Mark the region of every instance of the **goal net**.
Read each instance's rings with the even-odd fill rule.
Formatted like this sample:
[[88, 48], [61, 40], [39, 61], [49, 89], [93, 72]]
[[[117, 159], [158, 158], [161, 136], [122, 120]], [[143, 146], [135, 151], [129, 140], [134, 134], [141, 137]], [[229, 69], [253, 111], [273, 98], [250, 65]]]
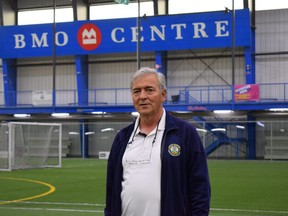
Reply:
[[62, 125], [53, 123], [39, 123], [17, 122], [11, 122], [7, 124], [2, 124], [0, 128], [0, 170], [8, 170], [36, 168], [55, 167], [61, 167], [62, 151]]

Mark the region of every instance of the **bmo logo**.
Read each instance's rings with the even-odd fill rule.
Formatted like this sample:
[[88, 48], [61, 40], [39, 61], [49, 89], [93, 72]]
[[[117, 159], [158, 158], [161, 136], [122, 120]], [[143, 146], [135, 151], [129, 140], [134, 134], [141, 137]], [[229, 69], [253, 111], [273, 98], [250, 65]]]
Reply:
[[89, 51], [94, 50], [101, 44], [102, 39], [102, 35], [100, 29], [95, 25], [91, 23], [87, 23], [87, 24], [82, 25], [80, 29], [78, 30], [77, 39], [80, 46], [84, 49]]

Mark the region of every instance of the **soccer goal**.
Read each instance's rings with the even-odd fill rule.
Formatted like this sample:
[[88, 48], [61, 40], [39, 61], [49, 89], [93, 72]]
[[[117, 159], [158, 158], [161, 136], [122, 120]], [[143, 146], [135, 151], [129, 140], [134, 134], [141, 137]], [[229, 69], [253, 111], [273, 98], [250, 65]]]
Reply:
[[18, 169], [40, 168], [53, 167], [61, 167], [62, 153], [62, 125], [54, 123], [41, 123], [19, 122], [12, 122], [5, 124], [1, 124], [0, 131], [0, 170], [7, 171]]

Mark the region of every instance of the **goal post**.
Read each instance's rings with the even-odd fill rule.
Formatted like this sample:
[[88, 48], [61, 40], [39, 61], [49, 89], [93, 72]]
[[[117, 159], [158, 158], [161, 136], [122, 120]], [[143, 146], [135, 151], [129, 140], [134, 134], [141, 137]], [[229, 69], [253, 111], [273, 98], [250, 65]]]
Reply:
[[0, 129], [0, 170], [10, 170], [10, 156], [9, 137], [8, 130], [9, 132], [8, 124], [1, 124]]
[[46, 123], [24, 122], [10, 122], [7, 124], [2, 124], [0, 128], [0, 170], [5, 170], [9, 171], [17, 169], [41, 168], [52, 167], [62, 167], [62, 125], [55, 123]]

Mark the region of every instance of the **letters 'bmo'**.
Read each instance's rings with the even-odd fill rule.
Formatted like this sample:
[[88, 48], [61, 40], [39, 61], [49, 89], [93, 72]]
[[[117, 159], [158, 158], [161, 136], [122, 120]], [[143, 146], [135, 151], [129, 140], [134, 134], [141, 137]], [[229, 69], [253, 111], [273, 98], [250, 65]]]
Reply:
[[[36, 33], [31, 33], [31, 46], [32, 48], [43, 47], [49, 47], [48, 40], [48, 32], [45, 32], [41, 34], [43, 35], [38, 36]], [[58, 31], [60, 32], [56, 32], [55, 37], [55, 44], [58, 46], [64, 46], [68, 44], [68, 42], [69, 38], [67, 33], [62, 31]], [[17, 49], [25, 48], [26, 46], [26, 39], [24, 34], [15, 34], [14, 37], [15, 44], [14, 48]]]

